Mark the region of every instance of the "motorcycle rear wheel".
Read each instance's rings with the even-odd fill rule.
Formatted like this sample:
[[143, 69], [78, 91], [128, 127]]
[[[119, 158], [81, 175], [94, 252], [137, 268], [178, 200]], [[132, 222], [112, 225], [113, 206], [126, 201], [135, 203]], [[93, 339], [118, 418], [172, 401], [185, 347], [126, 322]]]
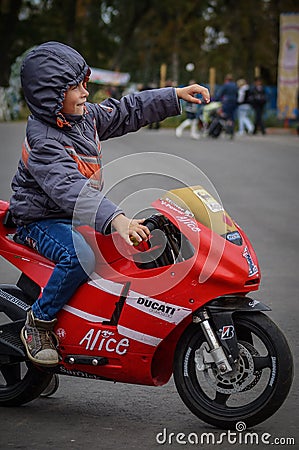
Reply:
[[275, 413], [280, 407], [286, 398], [291, 387], [293, 376], [293, 365], [292, 356], [287, 341], [280, 330], [269, 317], [260, 313], [237, 313], [233, 316], [240, 354], [236, 369], [232, 372], [222, 376], [217, 370], [215, 365], [210, 367], [197, 365], [198, 357], [206, 345], [206, 339], [199, 325], [193, 323], [186, 329], [179, 342], [176, 350], [174, 364], [174, 379], [179, 395], [187, 407], [200, 419], [218, 428], [231, 429], [238, 429], [238, 422], [244, 423], [246, 427], [253, 426], [264, 421]]
[[52, 378], [52, 374], [48, 374], [39, 369], [29, 362], [18, 362], [20, 363], [8, 364], [4, 364], [0, 365], [0, 406], [19, 406], [29, 402], [37, 398], [48, 386]]
[[[42, 393], [49, 384], [53, 376], [51, 373], [47, 373], [33, 364], [29, 361], [14, 361], [10, 358], [1, 357], [0, 360], [0, 406], [19, 406], [35, 399]], [[24, 318], [24, 311], [17, 312], [15, 306], [8, 303], [5, 308], [5, 312], [0, 310], [0, 324]], [[2, 284], [2, 289], [7, 292], [26, 302], [26, 298], [20, 290], [14, 286], [6, 285], [5, 288]]]

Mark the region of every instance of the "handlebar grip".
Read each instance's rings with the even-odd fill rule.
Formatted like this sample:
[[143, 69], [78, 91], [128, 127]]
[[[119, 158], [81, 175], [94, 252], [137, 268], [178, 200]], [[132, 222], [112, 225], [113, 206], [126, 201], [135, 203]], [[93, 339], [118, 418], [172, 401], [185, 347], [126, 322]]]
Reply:
[[[144, 220], [143, 225], [147, 226], [148, 230], [149, 228], [150, 234], [153, 230], [157, 229], [161, 229], [165, 219], [164, 216], [157, 214], [155, 215], [153, 215], [148, 218]], [[130, 236], [130, 239], [134, 246], [136, 247], [140, 245], [143, 241], [140, 241], [140, 242], [132, 236]]]
[[152, 215], [143, 222], [143, 225], [147, 226], [147, 227], [151, 233], [153, 230], [161, 228], [161, 227], [163, 223], [163, 216], [161, 215]]

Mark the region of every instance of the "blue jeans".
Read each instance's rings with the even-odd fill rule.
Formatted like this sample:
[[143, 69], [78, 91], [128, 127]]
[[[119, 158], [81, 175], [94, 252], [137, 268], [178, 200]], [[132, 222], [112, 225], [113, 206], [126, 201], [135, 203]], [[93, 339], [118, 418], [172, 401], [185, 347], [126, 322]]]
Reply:
[[233, 102], [224, 102], [222, 105], [222, 110], [227, 120], [231, 120], [234, 124], [235, 118], [235, 114], [237, 106], [237, 104]]
[[52, 261], [56, 264], [49, 280], [43, 291], [42, 295], [32, 306], [32, 310], [35, 317], [42, 320], [52, 320], [60, 309], [64, 306], [74, 293], [79, 286], [88, 279], [89, 275], [94, 271], [95, 263], [95, 257], [91, 248], [80, 233], [73, 228], [71, 220], [57, 219], [49, 219], [36, 222], [18, 228], [18, 236], [24, 243], [28, 244], [34, 248], [42, 255]]
[[251, 108], [252, 107], [248, 104], [240, 104], [238, 108], [238, 113], [239, 129], [239, 133], [242, 134], [247, 130], [249, 134], [253, 133], [254, 127], [252, 122], [250, 118]]

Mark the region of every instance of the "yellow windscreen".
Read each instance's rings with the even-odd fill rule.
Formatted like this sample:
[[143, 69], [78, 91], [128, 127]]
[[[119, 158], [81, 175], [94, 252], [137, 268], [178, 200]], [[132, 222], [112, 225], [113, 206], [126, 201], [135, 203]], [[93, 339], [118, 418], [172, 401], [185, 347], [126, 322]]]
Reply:
[[184, 210], [186, 215], [192, 216], [199, 222], [220, 235], [236, 231], [237, 229], [233, 221], [223, 208], [222, 204], [218, 201], [207, 191], [201, 186], [194, 186], [192, 187], [187, 187], [168, 191], [163, 197], [164, 200], [168, 201]]

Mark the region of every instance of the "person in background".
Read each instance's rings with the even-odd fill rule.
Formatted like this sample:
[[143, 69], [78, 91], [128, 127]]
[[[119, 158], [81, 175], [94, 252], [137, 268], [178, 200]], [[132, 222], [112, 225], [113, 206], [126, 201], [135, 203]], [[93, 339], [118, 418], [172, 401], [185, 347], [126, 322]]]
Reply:
[[[198, 105], [194, 103], [189, 102], [185, 102], [184, 105], [184, 109], [186, 113], [186, 119], [176, 128], [175, 132], [177, 137], [180, 138], [182, 135], [185, 128], [189, 128], [190, 126], [190, 135], [192, 139], [199, 139], [200, 136], [198, 130]], [[188, 85], [191, 85], [195, 84], [195, 80], [190, 80]]]
[[265, 107], [267, 100], [267, 95], [263, 83], [262, 79], [260, 77], [256, 77], [254, 82], [254, 86], [250, 92], [250, 102], [254, 110], [255, 115], [254, 124], [254, 129], [253, 134], [256, 134], [261, 129], [262, 135], [266, 134], [266, 132], [263, 120], [263, 115]]
[[254, 130], [254, 127], [250, 117], [250, 114], [252, 110], [249, 102], [250, 92], [250, 87], [245, 79], [240, 79], [237, 81], [238, 91], [238, 99], [237, 97], [238, 107], [237, 111], [238, 119], [238, 134], [243, 136], [245, 132], [252, 134]]
[[234, 132], [235, 116], [238, 104], [237, 103], [238, 89], [237, 85], [234, 81], [232, 74], [227, 74], [224, 80], [224, 84], [220, 87], [216, 93], [215, 97], [215, 101], [218, 101], [222, 103], [222, 110], [223, 116], [227, 122], [227, 127], [226, 125], [227, 132], [233, 136]]

